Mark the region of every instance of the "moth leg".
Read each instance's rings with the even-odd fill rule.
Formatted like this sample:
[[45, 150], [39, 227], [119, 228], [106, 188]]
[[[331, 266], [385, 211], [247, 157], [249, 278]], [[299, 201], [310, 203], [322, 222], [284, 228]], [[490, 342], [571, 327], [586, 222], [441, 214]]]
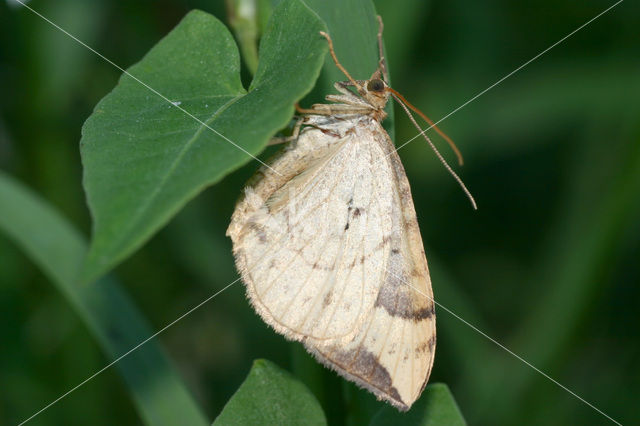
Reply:
[[320, 104], [315, 104], [310, 108], [303, 108], [296, 104], [296, 111], [301, 114], [310, 115], [326, 115], [328, 116], [336, 114], [330, 107], [330, 105]]
[[352, 96], [357, 98], [357, 97], [353, 92], [348, 89], [348, 87], [352, 87], [357, 85], [355, 84], [359, 84], [360, 86], [364, 86], [367, 82], [367, 80], [356, 80], [355, 82], [347, 81], [343, 81], [335, 82], [334, 84], [334, 88], [343, 94]]
[[[366, 103], [358, 96], [348, 89], [350, 87], [358, 87], [358, 85], [361, 87], [365, 87], [367, 80], [356, 80], [355, 82], [347, 81], [340, 81], [334, 83], [334, 88], [342, 94], [349, 97], [355, 101], [362, 103]], [[336, 96], [334, 95], [327, 95], [327, 97], [332, 96]]]
[[314, 104], [311, 109], [299, 108], [297, 112], [308, 115], [319, 115], [330, 116], [342, 114], [345, 115], [350, 115], [367, 114], [371, 113], [371, 106], [365, 106], [359, 107], [352, 104]]
[[269, 146], [290, 142], [297, 139], [299, 135], [301, 127], [303, 123], [303, 118], [299, 116], [296, 123], [290, 136], [282, 137], [274, 137], [269, 140], [268, 145]]

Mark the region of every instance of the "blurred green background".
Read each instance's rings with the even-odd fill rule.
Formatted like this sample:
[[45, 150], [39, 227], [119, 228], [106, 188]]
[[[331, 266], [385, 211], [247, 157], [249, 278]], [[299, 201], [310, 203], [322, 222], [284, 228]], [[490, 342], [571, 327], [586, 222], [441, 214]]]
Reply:
[[[640, 3], [626, 1], [440, 124], [464, 152], [466, 164], [459, 172], [480, 205], [477, 213], [420, 138], [400, 150], [410, 182], [430, 264], [436, 300], [622, 423], [631, 423], [638, 418], [640, 339], [640, 268]], [[97, 102], [114, 87], [120, 72], [25, 9], [0, 2], [0, 169], [34, 189], [89, 237], [91, 224], [81, 185], [80, 128]], [[436, 121], [614, 3], [602, 1], [566, 2], [450, 1], [379, 1], [375, 5], [385, 21], [385, 42], [394, 87]], [[68, 302], [12, 241], [0, 233], [0, 424], [18, 423], [110, 362]], [[267, 358], [295, 373], [315, 392], [333, 425], [365, 421], [381, 404], [313, 363], [297, 344], [288, 343], [258, 320], [238, 283], [158, 337], [197, 401], [212, 420], [241, 383], [255, 358]], [[226, 227], [241, 186], [257, 167], [255, 161], [204, 192], [143, 248], [116, 269], [115, 274], [153, 326], [158, 330], [236, 278]], [[469, 424], [608, 424], [605, 418], [439, 307], [437, 355], [431, 381], [447, 382]], [[202, 8], [228, 23], [224, 2], [211, 0], [153, 1], [61, 0], [28, 3], [123, 68], [135, 63], [191, 9]], [[120, 375], [111, 368], [35, 419], [31, 424], [137, 424], [141, 422]], [[396, 108], [396, 146], [418, 133]], [[441, 139], [434, 137], [446, 156], [454, 161]]]

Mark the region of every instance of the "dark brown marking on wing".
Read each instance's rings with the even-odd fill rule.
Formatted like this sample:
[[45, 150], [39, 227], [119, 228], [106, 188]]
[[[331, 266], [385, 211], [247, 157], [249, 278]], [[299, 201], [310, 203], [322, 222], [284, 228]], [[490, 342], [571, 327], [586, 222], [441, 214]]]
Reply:
[[414, 349], [415, 353], [417, 359], [421, 358], [425, 353], [432, 353], [435, 345], [435, 335], [432, 335], [429, 339], [418, 346]]
[[251, 221], [248, 224], [251, 230], [255, 232], [258, 236], [259, 242], [263, 244], [267, 242], [266, 232], [265, 231], [264, 227], [256, 222]]
[[381, 287], [374, 306], [384, 308], [391, 317], [399, 317], [417, 322], [430, 319], [435, 314], [433, 301], [428, 299], [426, 307], [421, 303], [418, 304], [421, 308], [417, 308], [415, 299], [417, 295], [409, 284], [410, 279], [405, 276], [402, 257], [391, 255], [389, 259], [389, 265], [384, 283]]
[[326, 293], [323, 299], [323, 307], [325, 307], [325, 308], [332, 304], [333, 297], [333, 293], [330, 291]]
[[347, 203], [347, 221], [344, 228], [345, 231], [349, 229], [350, 227], [350, 221], [351, 217], [356, 218], [360, 217], [362, 212], [365, 209], [357, 207], [353, 208], [353, 198], [351, 198]]
[[[329, 271], [333, 271], [335, 268], [335, 266], [333, 265], [321, 265], [318, 260], [311, 265], [312, 269], [317, 270]], [[305, 262], [309, 263], [309, 262], [305, 260]]]
[[405, 411], [409, 408], [403, 403], [398, 391], [392, 384], [392, 379], [388, 371], [378, 360], [375, 355], [362, 346], [349, 351], [345, 351], [337, 347], [333, 347], [331, 353], [331, 359], [326, 358], [323, 354], [313, 351], [323, 363], [334, 369], [344, 376], [355, 381], [359, 385], [371, 390], [378, 395], [385, 394], [386, 398], [392, 399], [395, 405]]
[[396, 347], [397, 345], [394, 341], [391, 345], [391, 346], [387, 352], [388, 355], [392, 355], [396, 353]]
[[391, 238], [391, 236], [389, 235], [385, 235], [387, 236], [384, 236], [378, 245], [374, 248], [374, 252], [383, 248], [387, 245]]
[[428, 343], [429, 351], [432, 352], [433, 352], [436, 342], [436, 336], [434, 333], [429, 340]]
[[349, 268], [353, 268], [356, 264], [363, 264], [366, 259], [371, 256], [359, 256], [361, 257], [357, 257], [350, 263]]
[[[432, 355], [433, 357], [433, 353], [436, 342], [436, 336], [434, 333], [428, 341], [427, 344], [429, 351]], [[419, 394], [421, 394], [427, 385], [430, 375], [431, 374], [427, 374], [425, 379], [421, 387]]]

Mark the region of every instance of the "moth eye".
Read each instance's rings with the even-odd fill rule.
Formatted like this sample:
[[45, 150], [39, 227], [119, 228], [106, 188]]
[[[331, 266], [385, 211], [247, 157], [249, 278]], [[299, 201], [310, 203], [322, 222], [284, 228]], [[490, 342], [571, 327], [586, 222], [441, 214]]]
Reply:
[[374, 79], [370, 81], [369, 81], [367, 86], [367, 90], [369, 91], [378, 92], [382, 92], [384, 89], [384, 83], [379, 79]]

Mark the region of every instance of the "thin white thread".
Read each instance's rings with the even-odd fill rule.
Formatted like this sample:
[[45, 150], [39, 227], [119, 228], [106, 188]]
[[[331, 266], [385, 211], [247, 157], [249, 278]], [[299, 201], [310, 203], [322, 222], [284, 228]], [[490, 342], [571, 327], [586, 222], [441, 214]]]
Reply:
[[544, 372], [530, 363], [520, 356], [484, 332], [443, 305], [432, 297], [424, 293], [423, 292], [407, 282], [402, 278], [388, 269], [385, 271], [395, 276], [399, 280], [406, 285], [430, 300], [439, 307], [443, 309], [466, 325], [504, 350], [508, 353], [540, 374], [570, 394], [614, 423], [620, 425], [620, 423], [592, 404]]
[[161, 98], [174, 107], [178, 109], [193, 119], [200, 124], [213, 132], [252, 158], [268, 168], [281, 177], [281, 174], [224, 135], [219, 132], [182, 107], [176, 102], [171, 100], [161, 93], [133, 75], [126, 70], [115, 63], [73, 35], [26, 4], [21, 0], [13, 0], [32, 12], [63, 33], [113, 66]]
[[396, 152], [444, 120], [484, 94], [529, 64], [579, 31], [624, 1], [625, 0], [620, 0], [609, 7], [579, 27], [535, 56], [524, 63], [514, 70], [497, 81], [493, 84], [476, 95], [449, 113], [439, 120], [435, 122], [430, 126], [413, 137], [395, 149]]
[[[20, 0], [14, 0], [71, 38], [144, 86], [148, 89], [198, 122], [223, 138], [253, 158], [279, 175], [280, 174], [226, 137], [172, 101], [113, 62], [24, 3]], [[515, 353], [434, 299], [408, 283], [396, 275], [397, 278], [416, 291], [427, 298], [465, 324], [534, 370], [614, 423], [621, 424], [592, 404]], [[238, 278], [161, 329], [71, 389], [19, 424], [21, 426], [58, 402], [154, 338], [240, 280]], [[517, 68], [449, 113], [439, 120], [397, 148], [396, 152], [447, 118], [490, 90], [562, 42], [624, 1], [620, 0], [614, 4]]]
[[26, 419], [21, 422], [18, 426], [21, 426], [28, 422], [82, 386], [93, 379], [100, 374], [105, 371], [118, 362], [166, 330], [205, 304], [230, 287], [241, 279], [240, 277], [235, 280], [200, 303], [147, 338], [102, 368], [54, 400]]

